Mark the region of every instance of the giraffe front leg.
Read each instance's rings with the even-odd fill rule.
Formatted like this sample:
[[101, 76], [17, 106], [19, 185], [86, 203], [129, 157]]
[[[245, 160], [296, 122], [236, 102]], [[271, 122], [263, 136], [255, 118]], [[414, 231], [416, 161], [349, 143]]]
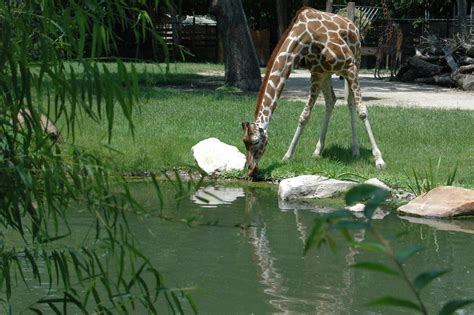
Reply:
[[307, 102], [300, 116], [297, 128], [294, 135], [289, 147], [285, 155], [284, 154], [283, 160], [288, 160], [292, 158], [297, 144], [306, 124], [309, 120], [313, 107], [317, 98], [319, 94], [319, 82], [312, 76], [311, 80], [312, 84], [309, 97]]
[[325, 101], [325, 113], [322, 124], [319, 139], [314, 152], [312, 156], [315, 158], [319, 158], [323, 149], [324, 149], [326, 136], [327, 132], [328, 126], [336, 100], [336, 98], [332, 86], [330, 77], [327, 79], [325, 79], [322, 85], [322, 88]]
[[353, 96], [352, 98], [352, 102], [353, 103], [349, 104], [349, 108], [351, 119], [352, 139], [352, 154], [355, 158], [360, 156], [360, 145], [357, 134], [356, 125], [356, 110], [355, 105], [353, 101]]

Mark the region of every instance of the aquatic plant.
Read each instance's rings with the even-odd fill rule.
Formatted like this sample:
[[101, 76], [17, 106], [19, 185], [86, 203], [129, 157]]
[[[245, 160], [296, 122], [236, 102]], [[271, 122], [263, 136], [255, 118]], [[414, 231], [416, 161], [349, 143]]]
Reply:
[[407, 176], [409, 180], [408, 186], [411, 191], [416, 195], [420, 195], [431, 190], [436, 187], [441, 185], [452, 186], [455, 180], [458, 168], [457, 163], [452, 170], [448, 172], [448, 175], [445, 181], [443, 183], [439, 178], [440, 169], [441, 161], [441, 157], [440, 157], [435, 168], [433, 168], [432, 162], [433, 161], [429, 160], [428, 168], [422, 173], [418, 171], [414, 168], [412, 169], [413, 177]]
[[[310, 234], [305, 242], [304, 254], [314, 247], [320, 248], [324, 244], [335, 250], [337, 246], [336, 239], [333, 234], [337, 232], [341, 233], [349, 246], [361, 250], [376, 253], [389, 259], [390, 263], [385, 263], [374, 261], [364, 261], [355, 263], [350, 267], [386, 274], [398, 278], [403, 281], [413, 297], [412, 299], [401, 298], [390, 294], [375, 299], [367, 303], [367, 307], [377, 305], [398, 307], [412, 310], [428, 315], [428, 311], [420, 293], [434, 280], [449, 272], [449, 269], [438, 269], [428, 270], [419, 274], [413, 280], [409, 276], [406, 264], [411, 257], [424, 250], [426, 246], [419, 244], [414, 244], [406, 248], [396, 249], [391, 242], [403, 235], [403, 233], [390, 237], [384, 236], [380, 230], [372, 224], [372, 217], [377, 208], [385, 201], [389, 194], [386, 190], [370, 185], [362, 184], [354, 187], [346, 193], [345, 199], [346, 205], [351, 205], [357, 202], [365, 202], [364, 214], [366, 221], [354, 219], [352, 212], [345, 210], [334, 211], [323, 215], [315, 220]], [[460, 299], [447, 301], [437, 314], [443, 315], [452, 314], [457, 310], [473, 303], [474, 299]], [[358, 231], [363, 230], [370, 232], [376, 241], [354, 241], [350, 231]]]

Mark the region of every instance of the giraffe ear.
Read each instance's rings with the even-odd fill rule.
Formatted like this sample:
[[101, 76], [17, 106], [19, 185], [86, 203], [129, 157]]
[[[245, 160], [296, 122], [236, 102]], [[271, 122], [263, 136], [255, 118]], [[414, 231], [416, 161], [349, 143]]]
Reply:
[[244, 137], [247, 137], [248, 136], [249, 128], [249, 123], [247, 122], [242, 122], [242, 128], [244, 132]]

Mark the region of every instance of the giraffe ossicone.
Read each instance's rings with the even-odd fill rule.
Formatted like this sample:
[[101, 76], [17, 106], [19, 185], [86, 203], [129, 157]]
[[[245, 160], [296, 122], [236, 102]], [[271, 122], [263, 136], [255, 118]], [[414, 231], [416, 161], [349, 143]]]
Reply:
[[347, 98], [351, 116], [352, 136], [352, 150], [354, 155], [359, 155], [359, 143], [356, 132], [356, 113], [363, 122], [368, 134], [377, 168], [381, 169], [385, 167], [385, 163], [375, 141], [368, 118], [367, 108], [362, 103], [358, 75], [361, 52], [361, 45], [359, 32], [355, 24], [348, 19], [334, 14], [323, 12], [308, 7], [304, 7], [299, 10], [274, 50], [268, 63], [266, 73], [260, 88], [255, 115], [255, 122], [246, 122], [242, 123], [244, 134], [243, 139], [247, 152], [246, 156], [249, 176], [255, 175], [258, 164], [265, 151], [268, 141], [268, 128], [279, 97], [295, 63], [304, 58], [311, 74], [311, 86], [308, 100], [300, 116], [295, 133], [284, 159], [292, 158], [296, 146], [305, 126], [309, 119], [316, 100], [321, 90], [324, 96], [326, 109], [318, 142], [313, 157], [319, 157], [324, 147], [327, 129], [336, 99], [331, 83], [331, 75], [336, 74], [345, 78], [349, 87]]

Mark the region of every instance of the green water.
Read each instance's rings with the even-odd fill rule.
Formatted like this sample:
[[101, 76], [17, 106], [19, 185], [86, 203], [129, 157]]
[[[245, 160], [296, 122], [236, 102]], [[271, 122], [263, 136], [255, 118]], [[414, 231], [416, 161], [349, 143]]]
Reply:
[[[360, 261], [381, 261], [380, 256], [348, 248], [340, 238], [336, 253], [327, 248], [313, 249], [306, 257], [302, 255], [305, 240], [312, 226], [313, 220], [325, 212], [342, 205], [340, 201], [327, 201], [323, 203], [302, 206], [279, 204], [276, 186], [266, 185], [257, 188], [245, 187], [210, 187], [206, 188], [212, 195], [200, 193], [200, 197], [185, 198], [178, 204], [174, 198], [175, 191], [164, 185], [165, 199], [163, 210], [159, 208], [159, 203], [151, 186], [143, 183], [136, 183], [132, 185], [135, 197], [144, 204], [149, 213], [143, 216], [130, 216], [129, 225], [139, 241], [139, 246], [162, 274], [167, 287], [193, 288], [189, 291], [201, 314], [410, 314], [414, 312], [393, 308], [369, 308], [363, 305], [377, 297], [389, 294], [404, 298], [412, 298], [405, 285], [398, 279], [387, 275], [352, 269], [350, 265]], [[432, 314], [439, 310], [445, 301], [455, 298], [466, 298], [474, 295], [474, 253], [471, 248], [474, 235], [474, 221], [436, 221], [417, 219], [413, 223], [389, 213], [382, 219], [376, 220], [375, 225], [386, 235], [394, 235], [405, 230], [407, 234], [394, 245], [399, 248], [418, 243], [425, 244], [429, 249], [416, 255], [408, 262], [407, 267], [411, 277], [423, 271], [444, 268], [453, 268], [452, 272], [435, 281], [424, 290], [423, 298]], [[72, 229], [90, 229], [90, 220], [83, 220], [79, 213], [71, 218]], [[17, 292], [13, 302], [21, 303], [35, 295], [34, 286], [32, 291]], [[356, 240], [370, 241], [370, 235], [360, 232], [355, 234]], [[202, 203], [203, 197], [209, 200], [211, 204]], [[160, 216], [167, 216], [170, 220], [163, 220]], [[183, 220], [193, 222], [186, 225]], [[464, 314], [474, 312], [472, 308]]]
[[[151, 257], [163, 274], [168, 286], [183, 287], [196, 287], [191, 293], [201, 314], [267, 314], [271, 313], [346, 314], [384, 314], [413, 313], [404, 310], [391, 308], [370, 308], [363, 306], [373, 298], [390, 294], [406, 298], [411, 298], [404, 284], [395, 277], [354, 269], [348, 266], [358, 261], [374, 260], [380, 261], [381, 257], [350, 249], [341, 241], [335, 254], [327, 248], [313, 250], [303, 258], [303, 243], [311, 228], [313, 220], [325, 211], [329, 211], [327, 201], [324, 206], [312, 205], [300, 210], [280, 210], [275, 185], [259, 188], [209, 188], [212, 193], [228, 199], [226, 203], [210, 207], [204, 204], [197, 204], [198, 198], [183, 200], [178, 209], [171, 197], [166, 203], [164, 212], [177, 218], [194, 218], [195, 223], [217, 222], [216, 226], [190, 226], [180, 223], [165, 222], [152, 216], [141, 222], [134, 222], [133, 227], [140, 236], [142, 248]], [[418, 254], [407, 263], [410, 277], [427, 270], [445, 268], [453, 268], [452, 272], [435, 281], [425, 289], [423, 297], [432, 313], [440, 308], [449, 299], [473, 296], [474, 282], [474, 253], [471, 249], [471, 243], [474, 239], [474, 221], [427, 221], [412, 223], [393, 214], [389, 214], [375, 223], [385, 235], [394, 235], [402, 231], [408, 232], [401, 240], [395, 243], [398, 249], [416, 243], [425, 244], [429, 249]], [[152, 198], [147, 199], [149, 188], [136, 184], [142, 200], [147, 200], [147, 206], [152, 208], [157, 206]], [[356, 240], [370, 240], [370, 236], [360, 232], [355, 234]], [[334, 202], [330, 206], [337, 207], [338, 201]], [[466, 232], [449, 231], [453, 229]]]

